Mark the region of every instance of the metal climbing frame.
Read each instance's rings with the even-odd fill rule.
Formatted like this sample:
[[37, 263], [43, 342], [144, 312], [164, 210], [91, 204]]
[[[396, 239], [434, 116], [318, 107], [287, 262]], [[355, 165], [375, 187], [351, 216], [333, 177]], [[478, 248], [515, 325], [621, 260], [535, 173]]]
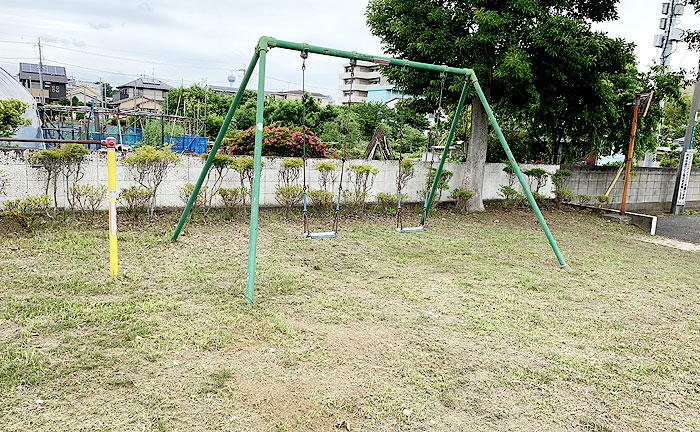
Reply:
[[176, 241], [178, 237], [209, 170], [227, 129], [238, 106], [254, 69], [258, 65], [258, 82], [254, 160], [254, 176], [252, 190], [247, 278], [245, 297], [249, 304], [253, 302], [257, 242], [263, 123], [264, 90], [266, 58], [268, 50], [272, 48], [279, 48], [349, 59], [354, 61], [361, 60], [383, 65], [403, 66], [410, 68], [433, 71], [465, 76], [467, 80], [464, 85], [435, 177], [427, 199], [426, 210], [422, 215], [421, 225], [425, 224], [441, 174], [467, 95], [470, 82], [480, 99], [511, 165], [538, 220], [562, 268], [569, 269], [518, 166], [472, 69], [451, 67], [371, 55], [276, 39], [271, 37], [260, 37], [252, 58], [238, 89], [213, 146], [170, 240]]

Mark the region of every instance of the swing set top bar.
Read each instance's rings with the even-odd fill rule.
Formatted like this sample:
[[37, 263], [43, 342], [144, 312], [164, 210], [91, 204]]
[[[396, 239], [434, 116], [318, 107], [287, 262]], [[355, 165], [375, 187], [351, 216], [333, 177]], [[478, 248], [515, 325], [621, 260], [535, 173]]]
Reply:
[[303, 52], [304, 51], [311, 53], [343, 58], [366, 61], [382, 65], [404, 66], [412, 68], [433, 71], [450, 73], [450, 74], [470, 76], [474, 74], [473, 69], [451, 67], [444, 65], [438, 65], [373, 55], [365, 54], [354, 51], [348, 51], [311, 45], [306, 43], [301, 43], [286, 41], [264, 36], [259, 39], [258, 49], [275, 48], [275, 47]]

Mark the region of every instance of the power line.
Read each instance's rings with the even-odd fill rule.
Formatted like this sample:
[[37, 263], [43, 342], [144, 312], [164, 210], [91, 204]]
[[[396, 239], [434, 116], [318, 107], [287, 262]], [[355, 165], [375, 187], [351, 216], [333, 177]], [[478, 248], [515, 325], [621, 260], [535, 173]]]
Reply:
[[[114, 56], [107, 54], [103, 54], [81, 50], [57, 46], [56, 45], [44, 44], [45, 46], [70, 51], [79, 53], [120, 60], [134, 61], [140, 63], [148, 63], [180, 67], [186, 67], [196, 69], [204, 69], [222, 71], [230, 71], [230, 68], [219, 68], [196, 65], [198, 66], [179, 63], [162, 62], [126, 57]], [[302, 85], [301, 83], [282, 79], [267, 75], [267, 78], [276, 81], [298, 86]], [[335, 89], [319, 86], [309, 85], [310, 88], [335, 91]]]
[[221, 71], [230, 71], [230, 68], [219, 68], [179, 63], [163, 62], [129, 57], [115, 56], [107, 54], [91, 52], [87, 51], [69, 48], [47, 44], [43, 46], [64, 50], [90, 55], [107, 58], [130, 61], [141, 63], [147, 63], [163, 65], [201, 69], [207, 69]]
[[22, 44], [37, 45], [32, 42], [14, 41], [4, 40], [0, 40], [1, 43], [7, 43], [18, 44]]
[[[113, 59], [129, 61], [141, 63], [149, 63], [167, 66], [182, 67], [194, 69], [202, 69], [218, 71], [230, 71], [232, 68], [216, 67], [150, 60], [139, 58], [124, 56], [119, 56], [77, 49], [69, 48], [51, 44], [43, 44], [43, 46], [63, 50], [74, 52], [81, 54]], [[124, 76], [132, 76], [135, 74], [129, 74], [77, 65], [46, 58], [48, 61], [73, 67], [86, 70]], [[282, 79], [274, 76], [267, 75], [266, 78], [270, 80], [280, 82], [288, 85], [301, 86], [299, 82]], [[37, 45], [33, 42], [0, 40], [0, 43], [8, 43], [30, 45]], [[307, 87], [319, 90], [334, 91], [338, 89], [321, 86], [309, 85]], [[19, 57], [8, 57], [2, 59], [9, 60], [34, 60], [37, 58]], [[181, 79], [174, 79], [162, 78], [163, 81], [181, 82]], [[24, 37], [25, 36], [6, 33], [0, 33], [1, 34]], [[197, 81], [186, 80], [193, 85], [199, 82]], [[252, 82], [256, 82], [256, 77], [251, 77]], [[116, 51], [129, 52], [127, 51], [108, 49], [111, 51]], [[90, 45], [85, 45], [101, 49], [101, 47]], [[222, 80], [220, 83], [225, 84]]]

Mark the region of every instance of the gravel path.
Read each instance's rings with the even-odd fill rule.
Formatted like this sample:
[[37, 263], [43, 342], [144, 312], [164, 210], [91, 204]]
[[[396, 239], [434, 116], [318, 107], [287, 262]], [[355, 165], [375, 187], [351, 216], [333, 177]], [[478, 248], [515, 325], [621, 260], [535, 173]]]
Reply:
[[689, 242], [700, 244], [700, 215], [693, 215], [689, 216], [679, 216], [673, 217], [669, 216], [663, 217], [658, 217], [656, 235], [669, 237]]

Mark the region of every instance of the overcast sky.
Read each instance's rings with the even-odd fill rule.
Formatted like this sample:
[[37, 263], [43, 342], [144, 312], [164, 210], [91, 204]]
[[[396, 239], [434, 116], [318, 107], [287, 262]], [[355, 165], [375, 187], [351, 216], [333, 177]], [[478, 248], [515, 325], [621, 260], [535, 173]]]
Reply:
[[[235, 71], [247, 65], [259, 36], [266, 35], [282, 39], [376, 54], [381, 54], [381, 42], [366, 28], [364, 13], [367, 0], [308, 0], [302, 1], [260, 0], [256, 2], [197, 0], [123, 0], [119, 2], [65, 0], [3, 1], [0, 10], [0, 66], [16, 75], [19, 61], [36, 62], [38, 58], [37, 37], [41, 37], [45, 64], [66, 66], [69, 76], [92, 81], [103, 79], [115, 86], [129, 81], [142, 74], [153, 75], [176, 87], [184, 80], [185, 87], [196, 82], [228, 86], [227, 77], [233, 71], [239, 82], [242, 72]], [[620, 20], [595, 26], [599, 30], [635, 43], [637, 56], [642, 68], [650, 65], [660, 54], [652, 45], [654, 35], [661, 32], [658, 28], [662, 0], [621, 0], [619, 8]], [[297, 52], [273, 49], [268, 56], [266, 88], [272, 90], [299, 89], [301, 81], [300, 58]], [[337, 97], [342, 59], [311, 55], [307, 63], [307, 89]], [[682, 43], [670, 59], [673, 67], [697, 68], [698, 54], [686, 50]], [[689, 6], [679, 28], [700, 28], [700, 21]], [[249, 88], [257, 84], [254, 78]]]

